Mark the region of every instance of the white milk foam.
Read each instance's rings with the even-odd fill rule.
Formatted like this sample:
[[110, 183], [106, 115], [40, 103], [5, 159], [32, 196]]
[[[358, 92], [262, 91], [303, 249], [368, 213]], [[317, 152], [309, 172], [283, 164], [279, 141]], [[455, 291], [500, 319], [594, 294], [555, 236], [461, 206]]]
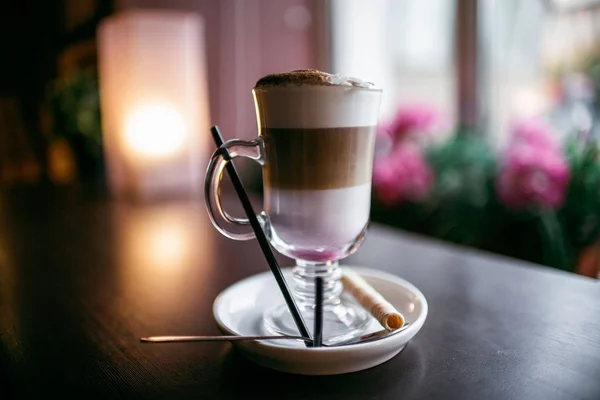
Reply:
[[264, 204], [274, 230], [279, 239], [285, 243], [297, 247], [309, 249], [326, 249], [337, 250], [352, 243], [365, 227], [369, 219], [371, 191], [371, 182], [360, 185], [336, 189], [318, 190], [293, 190], [265, 187]]
[[261, 111], [257, 116], [260, 127], [297, 129], [353, 127], [377, 126], [381, 91], [373, 89], [351, 87], [342, 85], [336, 86], [327, 86], [305, 85], [303, 86], [282, 86], [258, 88], [253, 91], [257, 104]]

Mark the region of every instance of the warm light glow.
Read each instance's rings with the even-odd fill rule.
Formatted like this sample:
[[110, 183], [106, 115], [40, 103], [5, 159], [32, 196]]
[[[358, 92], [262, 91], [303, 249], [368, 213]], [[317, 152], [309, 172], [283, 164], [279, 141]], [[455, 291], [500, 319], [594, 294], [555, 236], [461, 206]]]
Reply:
[[171, 155], [178, 152], [183, 146], [186, 138], [186, 127], [183, 117], [172, 107], [166, 104], [156, 103], [149, 103], [139, 107], [129, 114], [126, 121], [125, 132], [126, 140], [129, 147], [134, 151], [142, 155], [152, 157], [163, 157]]
[[188, 269], [190, 258], [193, 254], [193, 238], [197, 231], [196, 227], [183, 211], [157, 208], [145, 210], [128, 210], [129, 215], [126, 221], [119, 221], [119, 223], [126, 222], [125, 229], [126, 237], [120, 240], [127, 257], [126, 263], [136, 266], [136, 270], [143, 271], [164, 284], [171, 278], [176, 279]]
[[[139, 306], [138, 312], [145, 314], [149, 321], [160, 322], [158, 326], [167, 321], [189, 318], [189, 303], [198, 301], [213, 302], [214, 293], [209, 289], [218, 283], [214, 282], [220, 275], [213, 270], [217, 265], [211, 261], [215, 258], [214, 232], [210, 224], [204, 222], [205, 209], [203, 205], [196, 202], [182, 204], [178, 202], [157, 204], [141, 207], [111, 207], [111, 219], [117, 236], [113, 237], [120, 286], [119, 304], [128, 304], [134, 307]], [[199, 296], [183, 297], [181, 293], [195, 293]], [[2, 310], [2, 293], [0, 293], [0, 313]]]
[[171, 225], [163, 225], [148, 235], [147, 251], [153, 262], [157, 267], [166, 268], [172, 267], [182, 263], [189, 251], [190, 245], [190, 238], [186, 231], [178, 225], [173, 224]]
[[98, 26], [97, 46], [104, 153], [106, 163], [107, 185], [114, 199], [132, 199], [138, 202], [198, 194], [202, 189], [202, 176], [207, 154], [204, 150], [209, 143], [210, 135], [203, 134], [210, 125], [203, 25], [202, 19], [197, 13], [169, 10], [129, 10], [106, 17]]

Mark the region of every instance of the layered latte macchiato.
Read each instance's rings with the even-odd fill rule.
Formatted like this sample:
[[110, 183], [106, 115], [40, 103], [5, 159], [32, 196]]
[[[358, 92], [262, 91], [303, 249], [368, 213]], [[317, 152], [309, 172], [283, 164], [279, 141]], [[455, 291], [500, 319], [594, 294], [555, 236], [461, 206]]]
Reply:
[[278, 250], [291, 257], [314, 261], [338, 259], [365, 229], [369, 218], [372, 168], [376, 125], [379, 93], [367, 88], [332, 84], [326, 74], [311, 69], [267, 76], [257, 82], [254, 91], [258, 111], [259, 134], [264, 140], [266, 157], [263, 171], [265, 203], [265, 210], [272, 226], [273, 241]]
[[[308, 322], [315, 318], [315, 278], [320, 277], [323, 283], [323, 341], [337, 343], [363, 334], [372, 319], [366, 310], [342, 294], [341, 270], [338, 261], [353, 253], [362, 243], [369, 220], [371, 189], [371, 180], [375, 135], [382, 90], [360, 79], [338, 74], [330, 74], [313, 70], [299, 70], [262, 77], [253, 88], [260, 137], [250, 141], [237, 139], [226, 141], [211, 157], [205, 179], [205, 197], [211, 222], [223, 235], [236, 240], [248, 240], [255, 236], [246, 229], [251, 221], [233, 217], [224, 210], [220, 201], [221, 176], [228, 162], [239, 157], [249, 158], [262, 164], [264, 197], [264, 209], [259, 218], [262, 231], [253, 224], [255, 234], [264, 232], [269, 242], [278, 252], [296, 260], [292, 275], [292, 293], [302, 318]], [[263, 327], [268, 334], [296, 335], [302, 331], [299, 319], [292, 317], [288, 302], [280, 302], [265, 310]], [[226, 229], [223, 222], [245, 228], [246, 232]]]

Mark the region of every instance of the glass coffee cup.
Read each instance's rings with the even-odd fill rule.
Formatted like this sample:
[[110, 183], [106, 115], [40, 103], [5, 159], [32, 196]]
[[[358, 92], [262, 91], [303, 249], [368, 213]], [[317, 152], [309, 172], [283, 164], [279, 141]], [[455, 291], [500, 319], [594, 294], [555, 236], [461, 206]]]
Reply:
[[[251, 141], [234, 139], [227, 142], [212, 155], [206, 174], [206, 193], [207, 207], [212, 223], [226, 237], [236, 240], [248, 240], [254, 238], [254, 232], [236, 233], [226, 229], [224, 223], [246, 226], [249, 220], [232, 217], [222, 208], [219, 195], [221, 176], [228, 161], [221, 152], [226, 151], [231, 159], [238, 157], [250, 158], [262, 165], [264, 211], [257, 216], [273, 248], [296, 261], [292, 276], [292, 293], [308, 326], [313, 326], [315, 292], [314, 279], [320, 276], [324, 281], [323, 340], [331, 344], [362, 334], [371, 318], [351, 297], [344, 295], [338, 261], [355, 252], [364, 239], [369, 221], [372, 171], [376, 129], [382, 92], [360, 81], [316, 72], [302, 74], [291, 73], [262, 78], [253, 90], [260, 136]], [[283, 300], [264, 313], [264, 326], [269, 333], [291, 335], [298, 335], [297, 328]]]

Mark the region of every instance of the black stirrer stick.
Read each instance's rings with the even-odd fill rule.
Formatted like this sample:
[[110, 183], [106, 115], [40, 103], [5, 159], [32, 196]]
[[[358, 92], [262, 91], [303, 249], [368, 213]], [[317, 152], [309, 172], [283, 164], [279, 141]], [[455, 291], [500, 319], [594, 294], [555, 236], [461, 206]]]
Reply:
[[[240, 179], [236, 169], [228, 153], [224, 150], [222, 154], [229, 160], [226, 166], [227, 171], [250, 223], [269, 266], [281, 291], [301, 336], [311, 338], [305, 322], [290, 291], [284, 278], [278, 263], [271, 249], [268, 241], [257, 218], [247, 194]], [[211, 129], [211, 133], [215, 143], [218, 148], [222, 146], [224, 142], [218, 126], [214, 125]], [[307, 347], [312, 345], [309, 343], [305, 343]]]
[[321, 347], [322, 345], [323, 316], [323, 278], [318, 276], [315, 280], [316, 290], [316, 303], [314, 316], [313, 347]]

